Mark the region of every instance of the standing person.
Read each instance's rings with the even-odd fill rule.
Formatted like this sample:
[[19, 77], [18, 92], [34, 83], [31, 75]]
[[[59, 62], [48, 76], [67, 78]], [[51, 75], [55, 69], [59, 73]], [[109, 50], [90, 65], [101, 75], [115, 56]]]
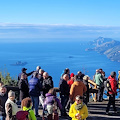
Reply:
[[108, 78], [110, 83], [111, 89], [108, 93], [109, 93], [109, 99], [108, 104], [106, 110], [106, 114], [109, 114], [109, 110], [111, 105], [113, 105], [114, 113], [118, 112], [117, 111], [115, 105], [115, 96], [117, 93], [117, 85], [116, 76], [116, 72], [111, 72], [111, 74]]
[[19, 80], [18, 85], [20, 92], [20, 101], [23, 101], [21, 100], [27, 97], [29, 97], [29, 86], [27, 78], [27, 75], [24, 73], [21, 74], [21, 79]]
[[40, 73], [39, 72], [39, 70], [42, 68], [39, 66], [37, 66], [36, 69], [35, 73], [36, 72]]
[[46, 97], [44, 101], [43, 112], [43, 117], [44, 119], [45, 111], [46, 109], [48, 113], [47, 117], [48, 119], [49, 120], [58, 120], [59, 119], [58, 116], [58, 109], [60, 109], [61, 111], [62, 107], [62, 106], [59, 99], [56, 97], [56, 90], [53, 88], [52, 87], [46, 95]]
[[5, 111], [5, 104], [8, 98], [7, 91], [6, 87], [3, 85], [0, 87], [0, 110], [2, 114], [1, 115], [3, 116], [3, 120], [4, 120], [6, 116]]
[[69, 93], [70, 89], [68, 83], [67, 85], [67, 80], [68, 82], [69, 78], [68, 74], [64, 74], [63, 77], [63, 79], [61, 79], [59, 85], [60, 95], [62, 107], [61, 116], [68, 116], [67, 112], [66, 114], [66, 109], [65, 108], [69, 99]]
[[38, 73], [36, 72], [34, 72], [33, 76], [29, 81], [29, 93], [33, 103], [33, 108], [35, 108], [35, 113], [36, 117], [40, 117], [38, 114], [38, 109], [39, 101], [40, 91], [42, 90], [42, 86], [39, 79], [38, 78]]
[[91, 78], [87, 75], [86, 74], [83, 78], [83, 82], [86, 86], [87, 87], [87, 91], [85, 92], [83, 97], [84, 99], [83, 100], [86, 105], [87, 105], [87, 104], [89, 101], [89, 89], [88, 80]]
[[28, 76], [27, 77], [31, 75], [33, 75], [31, 74], [35, 71], [29, 72], [31, 73], [26, 73], [27, 68], [26, 70], [26, 68], [22, 68], [21, 72], [22, 71], [23, 72], [19, 73], [18, 78], [18, 82], [21, 78], [21, 74], [24, 73]]
[[118, 74], [118, 83], [119, 95], [119, 99], [120, 97], [120, 69], [118, 72], [119, 76]]
[[83, 97], [82, 97], [79, 95], [78, 95], [75, 97], [75, 101], [71, 106], [69, 113], [69, 115], [72, 119], [73, 120], [86, 120], [86, 119], [88, 116], [88, 111], [87, 107], [83, 102]]
[[78, 95], [82, 96], [83, 98], [83, 94], [87, 91], [87, 89], [83, 82], [80, 80], [78, 75], [75, 75], [74, 80], [75, 78], [75, 80], [70, 89], [70, 98], [73, 103], [75, 101], [75, 97]]
[[6, 120], [16, 120], [16, 114], [18, 111], [18, 107], [16, 103], [15, 102], [15, 91], [14, 93], [11, 89], [8, 93], [8, 98], [5, 104], [6, 118]]
[[24, 98], [21, 103], [22, 110], [24, 111], [28, 111], [29, 112], [28, 116], [29, 120], [36, 120], [36, 117], [33, 110], [32, 109], [32, 102], [31, 98], [27, 97], [28, 98]]
[[95, 76], [94, 81], [97, 85], [98, 91], [97, 96], [97, 100], [98, 102], [102, 102], [103, 98], [102, 99], [103, 95], [103, 85], [104, 87], [103, 79], [102, 75], [99, 70], [96, 70], [96, 72]]
[[45, 98], [45, 94], [48, 93], [49, 90], [54, 87], [52, 77], [50, 76], [49, 75], [47, 72], [44, 72], [43, 75], [43, 81], [42, 85], [43, 89], [43, 95]]

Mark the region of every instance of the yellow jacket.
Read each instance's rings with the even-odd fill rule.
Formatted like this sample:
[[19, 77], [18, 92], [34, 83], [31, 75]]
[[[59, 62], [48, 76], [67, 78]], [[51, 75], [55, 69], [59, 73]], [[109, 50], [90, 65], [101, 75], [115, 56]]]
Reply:
[[79, 111], [75, 109], [76, 102], [73, 103], [75, 104], [72, 104], [69, 111], [69, 115], [72, 119], [73, 120], [79, 120], [75, 117], [76, 113], [79, 113], [81, 115], [82, 119], [80, 120], [86, 120], [86, 119], [88, 116], [88, 110], [86, 105], [84, 104], [83, 106]]

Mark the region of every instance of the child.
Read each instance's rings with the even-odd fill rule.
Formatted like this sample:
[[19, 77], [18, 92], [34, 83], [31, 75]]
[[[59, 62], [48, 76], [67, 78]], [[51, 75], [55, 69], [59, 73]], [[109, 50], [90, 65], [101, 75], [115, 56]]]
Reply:
[[71, 106], [69, 113], [69, 115], [72, 119], [73, 120], [86, 120], [86, 119], [88, 116], [88, 111], [87, 106], [81, 101], [83, 101], [83, 97], [82, 97], [79, 95], [77, 95], [75, 99], [75, 101]]
[[58, 114], [57, 109], [59, 108], [61, 111], [62, 107], [62, 106], [59, 100], [56, 96], [56, 90], [53, 88], [52, 87], [46, 95], [46, 97], [44, 101], [43, 112], [43, 118], [44, 120], [45, 110], [47, 110], [48, 114], [47, 118], [48, 116], [48, 120], [58, 120]]
[[24, 111], [28, 111], [29, 112], [28, 116], [29, 120], [36, 120], [36, 117], [33, 110], [32, 109], [32, 102], [31, 98], [27, 97], [28, 98], [24, 98], [21, 103], [22, 110]]
[[8, 93], [8, 98], [5, 104], [6, 118], [6, 120], [16, 120], [16, 114], [18, 110], [18, 107], [16, 103], [15, 102], [15, 91], [14, 93], [11, 89]]

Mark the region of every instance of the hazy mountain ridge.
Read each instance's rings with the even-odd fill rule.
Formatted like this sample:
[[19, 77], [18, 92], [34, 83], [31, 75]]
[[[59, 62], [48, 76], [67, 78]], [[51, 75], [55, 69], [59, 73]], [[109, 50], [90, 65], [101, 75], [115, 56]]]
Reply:
[[90, 45], [94, 45], [96, 47], [92, 48], [89, 49], [89, 48], [85, 50], [89, 51], [93, 50], [99, 52], [97, 53], [105, 54], [109, 59], [113, 61], [117, 61], [120, 62], [120, 42], [110, 38], [106, 38], [100, 37], [96, 39], [95, 40], [90, 42]]

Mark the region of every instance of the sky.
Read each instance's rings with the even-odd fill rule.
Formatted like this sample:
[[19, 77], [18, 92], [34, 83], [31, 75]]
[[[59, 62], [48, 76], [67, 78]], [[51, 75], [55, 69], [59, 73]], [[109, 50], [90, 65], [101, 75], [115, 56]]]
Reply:
[[[35, 27], [38, 26], [40, 30], [41, 28], [40, 25], [45, 27], [41, 29], [45, 32], [40, 33], [41, 37], [46, 37], [44, 34], [48, 34], [48, 38], [49, 37], [53, 37], [55, 31], [57, 37], [61, 36], [66, 37], [72, 37], [70, 36], [69, 36], [70, 32], [66, 33], [61, 33], [61, 27], [67, 28], [66, 27], [70, 26], [71, 30], [73, 29], [73, 33], [75, 33], [76, 27], [82, 28], [79, 26], [85, 26], [85, 30], [87, 25], [89, 31], [94, 30], [94, 27], [98, 28], [97, 29], [97, 33], [99, 32], [100, 33], [100, 27], [105, 28], [105, 32], [106, 31], [106, 27], [108, 28], [107, 33], [106, 35], [102, 30], [102, 34], [96, 34], [94, 37], [102, 35], [105, 35], [105, 37], [109, 37], [108, 34], [110, 34], [110, 37], [115, 37], [117, 33], [117, 37], [119, 38], [120, 26], [120, 11], [119, 7], [120, 3], [120, 0], [0, 0], [0, 38], [6, 38], [6, 36], [11, 38], [15, 37], [16, 38], [22, 37], [24, 38], [28, 37], [30, 33], [29, 32], [33, 30], [35, 31], [39, 29]], [[21, 26], [25, 28], [24, 33], [25, 33], [25, 29], [26, 30], [28, 35], [25, 36], [25, 34], [23, 35], [23, 31], [21, 34], [21, 30], [19, 27]], [[52, 31], [54, 30], [51, 27], [52, 26], [55, 28], [53, 33], [52, 34], [45, 31], [49, 26], [49, 30]], [[36, 29], [35, 29], [30, 30], [26, 29], [26, 25]], [[60, 28], [59, 35], [57, 36], [56, 30]], [[33, 38], [37, 36], [40, 37], [39, 35], [39, 31], [38, 34], [35, 34], [32, 36]], [[112, 28], [118, 28], [113, 30], [115, 31], [110, 32], [108, 31]], [[13, 28], [11, 33], [10, 29], [8, 29], [9, 25], [12, 29]], [[13, 31], [14, 28], [15, 30], [17, 25], [17, 27], [18, 31]], [[112, 32], [114, 32], [114, 35], [111, 35]], [[80, 36], [75, 34], [73, 36]], [[80, 33], [77, 30], [78, 34]], [[22, 35], [22, 36], [19, 35], [22, 34]]]

